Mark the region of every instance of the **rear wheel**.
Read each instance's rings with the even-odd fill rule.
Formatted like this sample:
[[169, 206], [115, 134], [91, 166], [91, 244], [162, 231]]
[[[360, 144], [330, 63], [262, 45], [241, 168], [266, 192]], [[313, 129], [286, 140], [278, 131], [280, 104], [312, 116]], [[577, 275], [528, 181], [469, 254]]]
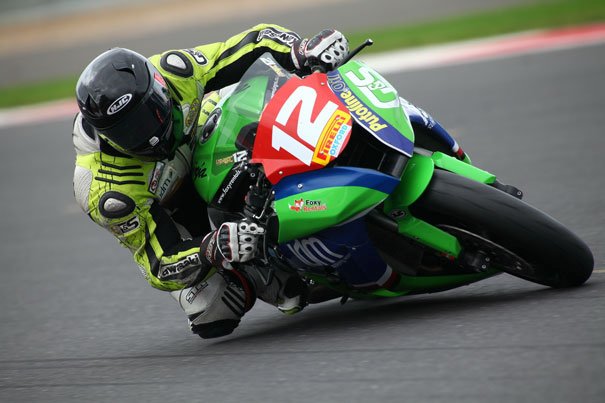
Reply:
[[[436, 170], [431, 183], [421, 198], [409, 208], [413, 215], [434, 225], [442, 225], [462, 229], [494, 243], [511, 252], [531, 267], [526, 270], [503, 268], [509, 273], [527, 280], [557, 288], [578, 286], [584, 283], [591, 275], [594, 263], [592, 254], [586, 244], [559, 222], [524, 202], [506, 193], [491, 187], [446, 171]], [[472, 238], [468, 236], [460, 241], [463, 247], [481, 249], [480, 245], [465, 245], [465, 241]], [[456, 230], [457, 236], [462, 233]]]

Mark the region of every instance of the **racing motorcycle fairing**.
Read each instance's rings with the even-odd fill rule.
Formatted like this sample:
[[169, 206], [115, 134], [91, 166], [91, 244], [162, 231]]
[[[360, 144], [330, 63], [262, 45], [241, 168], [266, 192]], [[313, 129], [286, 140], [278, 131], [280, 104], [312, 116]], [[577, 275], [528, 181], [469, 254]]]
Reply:
[[410, 213], [409, 208], [422, 195], [432, 179], [435, 168], [439, 168], [481, 183], [491, 184], [497, 179], [493, 174], [440, 152], [436, 152], [429, 156], [415, 154], [407, 163], [400, 181], [396, 187], [385, 201], [383, 207], [383, 212], [397, 222], [398, 232], [451, 257], [459, 257], [461, 246], [456, 237], [422, 220], [417, 219]]
[[351, 61], [337, 69], [328, 73], [328, 82], [331, 89], [346, 106], [357, 123], [365, 129], [365, 131], [387, 146], [409, 157], [414, 153], [414, 132], [409, 119], [402, 107], [398, 92], [388, 81], [372, 68], [359, 61]]
[[279, 229], [278, 242], [284, 242], [309, 235], [335, 225], [340, 224], [357, 216], [373, 208], [386, 199], [399, 183], [399, 179], [370, 169], [347, 167], [334, 167], [316, 171], [308, 172], [287, 177], [274, 186], [275, 196], [274, 209], [279, 221]]
[[323, 275], [327, 274], [357, 289], [376, 289], [378, 285], [388, 284], [393, 277], [393, 272], [383, 260], [369, 238], [364, 219], [357, 219], [342, 225], [325, 229], [305, 238], [295, 239], [279, 246], [280, 252], [292, 267], [296, 267], [304, 273], [308, 272]]
[[[586, 281], [592, 271], [593, 261], [590, 251], [576, 236], [547, 216], [502, 190], [494, 175], [440, 152], [414, 150], [415, 134], [396, 90], [376, 72], [362, 63], [352, 61], [327, 74], [317, 73], [303, 79], [291, 75], [266, 53], [252, 65], [233, 92], [219, 103], [198, 136], [194, 156], [194, 183], [199, 193], [209, 204], [209, 211], [223, 214], [220, 221], [249, 217], [265, 223], [269, 229], [260, 263], [301, 272], [307, 280], [353, 298], [370, 298], [441, 291], [484, 279], [504, 271], [540, 284], [556, 287], [576, 286]], [[565, 259], [553, 258], [552, 237], [565, 249]], [[400, 274], [396, 284], [383, 283], [389, 268]], [[370, 284], [385, 284], [385, 288], [362, 290], [355, 286]], [[583, 263], [577, 273], [572, 269], [578, 259]], [[489, 237], [468, 232], [476, 227]], [[363, 250], [364, 259], [355, 257], [355, 250]], [[361, 232], [365, 238], [355, 238], [351, 232]], [[374, 268], [373, 277], [363, 272]]]
[[344, 104], [337, 98], [327, 85], [326, 74], [316, 73], [301, 79], [291, 79], [279, 88], [261, 114], [251, 162], [263, 164], [265, 174], [272, 184], [278, 183], [282, 178], [295, 174], [323, 168], [335, 159], [345, 148], [351, 135], [352, 123], [351, 115]]
[[257, 126], [264, 108], [280, 87], [294, 76], [279, 65], [270, 54], [266, 53], [257, 60], [246, 72], [236, 87], [230, 95], [220, 101], [205, 123], [199, 130], [193, 157], [193, 176], [195, 187], [206, 203], [213, 204], [224, 194], [223, 199], [228, 195], [228, 185], [237, 170], [236, 166], [248, 160], [248, 152], [253, 145]]

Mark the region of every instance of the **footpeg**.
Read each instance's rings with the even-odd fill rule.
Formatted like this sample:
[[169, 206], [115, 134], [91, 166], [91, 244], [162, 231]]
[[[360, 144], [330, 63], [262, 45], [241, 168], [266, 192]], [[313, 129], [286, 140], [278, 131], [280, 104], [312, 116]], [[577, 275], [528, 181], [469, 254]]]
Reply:
[[490, 265], [491, 259], [487, 254], [481, 251], [477, 251], [472, 253], [464, 253], [462, 257], [460, 258], [460, 262], [464, 267], [469, 268], [477, 272], [483, 272], [487, 271]]
[[461, 244], [463, 251], [460, 257], [460, 262], [463, 267], [469, 268], [477, 272], [484, 272], [491, 268], [520, 276], [524, 275], [535, 276], [535, 270], [533, 266], [522, 258], [511, 251], [485, 238], [479, 236], [466, 230], [451, 226], [445, 225], [438, 225], [439, 228], [455, 236]]

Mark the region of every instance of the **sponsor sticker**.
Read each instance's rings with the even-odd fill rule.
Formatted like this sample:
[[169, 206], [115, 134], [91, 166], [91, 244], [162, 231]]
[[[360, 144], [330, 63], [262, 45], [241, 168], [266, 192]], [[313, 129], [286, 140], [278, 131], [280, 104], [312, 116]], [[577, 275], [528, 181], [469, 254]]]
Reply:
[[326, 204], [319, 200], [312, 200], [301, 198], [302, 199], [295, 200], [293, 205], [288, 204], [290, 210], [298, 212], [312, 212], [325, 211], [328, 209]]
[[113, 115], [125, 108], [132, 99], [133, 95], [129, 93], [128, 93], [121, 96], [117, 99], [108, 107], [107, 112], [108, 115]]
[[204, 283], [199, 283], [190, 289], [188, 293], [186, 295], [186, 301], [191, 304], [198, 294], [202, 291], [208, 286], [208, 282], [202, 282]]
[[172, 264], [164, 265], [160, 267], [159, 278], [166, 278], [166, 277], [181, 273], [181, 272], [190, 267], [196, 266], [202, 264], [198, 253], [194, 253], [187, 256], [183, 259], [177, 262]]
[[373, 132], [377, 132], [389, 126], [384, 121], [369, 108], [356, 96], [353, 93], [343, 80], [342, 76], [336, 72], [329, 75], [328, 78], [328, 83], [330, 87], [346, 105], [355, 118], [359, 121], [367, 125]]
[[208, 60], [202, 52], [196, 49], [184, 49], [184, 51], [191, 55], [194, 58], [198, 65], [204, 65], [208, 63]]
[[304, 200], [305, 199], [300, 199], [298, 200], [294, 200], [294, 204], [292, 205], [288, 204], [290, 210], [292, 210], [298, 212], [301, 210]]
[[150, 181], [148, 189], [149, 191], [150, 192], [155, 194], [157, 190], [159, 183], [160, 178], [163, 172], [165, 164], [162, 162], [156, 162], [154, 169], [152, 172]]
[[203, 160], [200, 165], [196, 164], [193, 171], [193, 175], [194, 179], [199, 179], [203, 178], [207, 176], [207, 170], [205, 166], [205, 162]]
[[189, 127], [197, 120], [200, 110], [201, 103], [199, 99], [195, 99], [191, 104], [186, 116], [185, 121], [185, 127], [187, 128], [187, 132]]
[[176, 170], [170, 166], [168, 166], [165, 173], [162, 178], [161, 185], [159, 186], [159, 190], [157, 194], [162, 199], [168, 192], [174, 182], [176, 178], [177, 174]]
[[274, 40], [283, 44], [291, 47], [294, 43], [294, 42], [300, 38], [295, 34], [278, 30], [272, 27], [261, 30], [257, 38], [257, 42], [259, 42], [263, 39], [267, 38], [268, 39]]
[[336, 110], [336, 111], [326, 126], [320, 137], [319, 141], [314, 152], [313, 161], [322, 165], [327, 165], [331, 159], [337, 157], [344, 143], [351, 128], [351, 117], [347, 112], [340, 110]]
[[135, 230], [140, 227], [140, 221], [138, 216], [135, 216], [124, 222], [116, 224], [110, 227], [111, 231], [119, 235], [124, 235], [129, 233]]
[[340, 97], [347, 106], [350, 112], [361, 122], [367, 124], [372, 131], [377, 132], [389, 126], [382, 119], [369, 108], [365, 106], [359, 98], [350, 91], [346, 91], [341, 93], [340, 92]]
[[241, 169], [236, 169], [233, 173], [231, 178], [230, 180], [225, 187], [223, 187], [221, 194], [217, 201], [217, 204], [221, 205], [223, 201], [227, 195], [232, 189], [236, 182], [238, 178], [244, 171]]
[[244, 161], [248, 159], [248, 156], [247, 151], [243, 150], [235, 153], [229, 156], [224, 158], [218, 159], [215, 161], [216, 165], [227, 165], [233, 163]]
[[[328, 72], [328, 82], [331, 89], [346, 106], [357, 123], [373, 134], [378, 140], [410, 157], [413, 151], [413, 143], [401, 130], [390, 124], [382, 114], [381, 110], [394, 117], [400, 113], [399, 109], [401, 105], [395, 89], [375, 73], [361, 67], [355, 72], [351, 71], [344, 74], [359, 88], [354, 91], [345, 82], [339, 71]], [[356, 91], [360, 91], [363, 96], [359, 95]], [[406, 119], [405, 114], [399, 117]]]

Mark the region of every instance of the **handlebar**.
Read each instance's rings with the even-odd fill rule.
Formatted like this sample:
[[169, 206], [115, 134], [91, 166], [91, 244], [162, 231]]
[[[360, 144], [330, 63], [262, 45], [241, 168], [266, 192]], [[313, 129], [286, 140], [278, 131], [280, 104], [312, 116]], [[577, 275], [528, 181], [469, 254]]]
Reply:
[[[366, 47], [374, 45], [373, 39], [367, 38], [363, 43], [353, 50], [344, 58], [342, 62], [337, 65], [334, 70], [345, 64], [349, 61], [355, 56], [362, 50]], [[318, 64], [311, 66], [312, 73], [325, 73], [326, 69], [322, 65], [318, 63]]]

